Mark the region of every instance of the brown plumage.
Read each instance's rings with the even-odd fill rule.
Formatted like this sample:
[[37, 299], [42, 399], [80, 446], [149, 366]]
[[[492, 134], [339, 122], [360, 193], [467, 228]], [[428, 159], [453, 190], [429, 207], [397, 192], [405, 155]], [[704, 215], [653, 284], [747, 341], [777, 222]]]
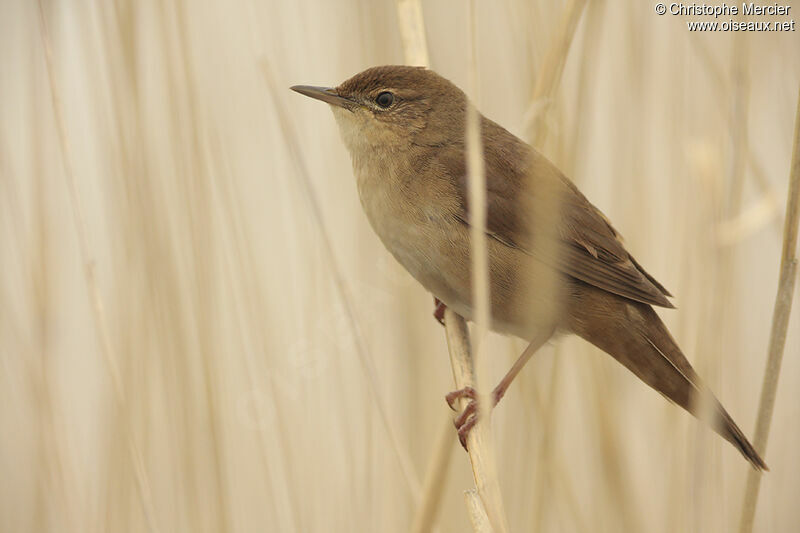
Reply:
[[[480, 117], [487, 188], [487, 245], [489, 253], [492, 327], [498, 331], [536, 342], [496, 390], [497, 400], [532, 352], [555, 332], [577, 334], [614, 357], [646, 383], [695, 415], [707, 390], [651, 306], [671, 308], [670, 293], [632, 258], [607, 218], [543, 155], [489, 119]], [[368, 69], [332, 89], [302, 86], [292, 89], [331, 104], [344, 141], [351, 154], [361, 202], [370, 223], [389, 251], [432, 294], [466, 319], [472, 319], [471, 274], [465, 136], [466, 95], [453, 84], [430, 70], [416, 67], [386, 66]], [[719, 402], [708, 393], [713, 429], [733, 444], [756, 469], [767, 467]]]

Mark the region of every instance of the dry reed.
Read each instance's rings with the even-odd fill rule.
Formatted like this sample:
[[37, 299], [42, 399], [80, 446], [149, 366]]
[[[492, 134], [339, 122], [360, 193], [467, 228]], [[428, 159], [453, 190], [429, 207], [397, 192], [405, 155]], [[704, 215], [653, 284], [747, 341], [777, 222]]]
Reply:
[[[800, 223], [800, 91], [798, 91], [794, 136], [789, 181], [778, 287], [774, 306], [767, 358], [759, 404], [758, 415], [753, 445], [762, 457], [766, 456], [767, 443], [775, 406], [778, 382], [780, 376], [797, 276], [797, 252], [798, 230]], [[748, 473], [747, 482], [739, 529], [740, 533], [752, 533], [762, 474], [762, 472], [753, 470]]]

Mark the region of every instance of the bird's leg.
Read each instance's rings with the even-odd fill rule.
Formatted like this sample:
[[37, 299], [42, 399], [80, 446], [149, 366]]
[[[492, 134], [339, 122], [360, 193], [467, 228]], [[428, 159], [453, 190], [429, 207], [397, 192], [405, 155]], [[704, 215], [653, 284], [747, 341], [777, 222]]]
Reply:
[[434, 300], [435, 308], [433, 315], [436, 320], [442, 325], [444, 325], [444, 314], [446, 309], [446, 305], [440, 300], [434, 296]]
[[[456, 418], [454, 422], [458, 431], [459, 439], [463, 447], [467, 448], [466, 440], [469, 432], [478, 421], [478, 396], [476, 390], [472, 387], [466, 387], [446, 394], [446, 400], [451, 409], [456, 410], [455, 402], [460, 399], [468, 397], [469, 401], [464, 409]], [[541, 334], [534, 338], [494, 389], [492, 393], [492, 408], [498, 404], [505, 394], [510, 385], [531, 357], [552, 336], [552, 331], [548, 330], [546, 334]]]

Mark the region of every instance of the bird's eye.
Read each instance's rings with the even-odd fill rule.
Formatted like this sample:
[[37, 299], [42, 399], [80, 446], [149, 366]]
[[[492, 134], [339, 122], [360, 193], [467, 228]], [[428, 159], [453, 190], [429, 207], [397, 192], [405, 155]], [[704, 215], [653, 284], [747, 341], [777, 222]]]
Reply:
[[376, 98], [376, 102], [380, 107], [384, 108], [388, 108], [392, 104], [394, 100], [394, 95], [390, 92], [381, 92]]

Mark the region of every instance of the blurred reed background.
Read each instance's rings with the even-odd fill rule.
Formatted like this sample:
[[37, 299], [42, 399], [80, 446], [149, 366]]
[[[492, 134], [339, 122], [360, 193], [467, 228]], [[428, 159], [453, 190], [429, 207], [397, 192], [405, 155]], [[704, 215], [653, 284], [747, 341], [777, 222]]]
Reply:
[[[407, 531], [418, 508], [419, 488], [448, 411], [442, 396], [453, 387], [443, 329], [432, 320], [432, 299], [396, 264], [370, 230], [359, 205], [349, 160], [329, 110], [288, 90], [295, 83], [334, 85], [370, 65], [404, 62], [395, 3], [391, 1], [212, 2], [208, 1], [42, 2], [3, 0], [0, 4], [0, 369], [0, 532], [84, 532]], [[560, 83], [548, 99], [535, 86], [568, 2], [502, 0], [476, 3], [477, 91], [472, 95], [483, 114], [536, 143], [612, 219], [638, 260], [674, 293], [678, 310], [660, 312], [689, 357], [748, 435], [753, 433], [775, 294], [800, 64], [799, 33], [688, 33], [683, 17], [656, 16], [650, 2], [577, 1], [579, 17]], [[735, 450], [585, 342], [566, 337], [535, 356], [492, 418], [500, 483], [512, 531], [731, 531], [738, 521], [748, 466]], [[755, 530], [785, 532], [800, 530], [800, 401], [800, 318], [795, 305], [778, 394]], [[468, 21], [462, 0], [425, 0], [423, 6], [431, 66], [462, 87], [469, 88]], [[437, 522], [440, 532], [468, 531], [462, 492], [473, 484], [468, 462], [453, 433], [451, 457]], [[495, 382], [524, 347], [521, 341], [491, 335], [486, 352]], [[331, 243], [326, 246], [302, 178], [309, 178]], [[354, 314], [352, 321], [337, 286], [337, 271]], [[52, 79], [48, 74], [45, 43], [51, 48]]]

